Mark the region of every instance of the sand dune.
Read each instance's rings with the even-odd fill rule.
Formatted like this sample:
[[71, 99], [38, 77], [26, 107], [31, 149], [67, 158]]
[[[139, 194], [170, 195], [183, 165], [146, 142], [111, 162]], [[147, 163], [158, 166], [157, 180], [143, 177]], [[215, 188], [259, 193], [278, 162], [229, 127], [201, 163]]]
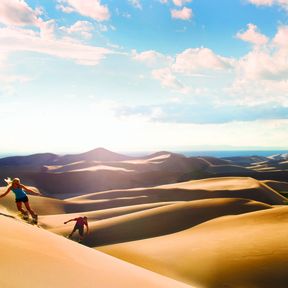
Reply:
[[[20, 255], [21, 261], [15, 263], [21, 267], [29, 256], [29, 265], [39, 265], [32, 271], [38, 275], [32, 281], [38, 281], [46, 273], [53, 274], [42, 287], [96, 287], [122, 287], [182, 287], [181, 281], [196, 287], [214, 288], [225, 287], [242, 287], [255, 288], [282, 287], [287, 279], [284, 273], [288, 248], [285, 244], [287, 233], [288, 207], [281, 206], [287, 199], [278, 193], [287, 188], [288, 183], [273, 181], [259, 181], [249, 177], [219, 177], [147, 187], [101, 191], [61, 200], [38, 195], [29, 195], [31, 206], [39, 215], [39, 223], [41, 227], [60, 235], [68, 235], [73, 227], [73, 222], [64, 225], [64, 221], [80, 216], [87, 216], [89, 220], [90, 233], [82, 243], [119, 258], [172, 278], [180, 282], [174, 282], [118, 260], [79, 245], [63, 237], [13, 219], [17, 214], [13, 193], [0, 200], [0, 222], [4, 236], [0, 240], [0, 246], [3, 251], [3, 261], [8, 261], [8, 266], [0, 269], [7, 274], [0, 282], [1, 287], [17, 287], [18, 283], [8, 286], [9, 281], [13, 281], [13, 263], [7, 255]], [[127, 165], [142, 165], [146, 160], [152, 165], [163, 165], [164, 169], [170, 169], [169, 156], [162, 154], [149, 159], [125, 160]], [[21, 271], [25, 287], [32, 286], [29, 276], [29, 266]], [[80, 279], [89, 279], [87, 286], [81, 284], [76, 269], [81, 275]], [[63, 173], [74, 175], [71, 179], [77, 183], [78, 172]], [[104, 181], [109, 181], [108, 176], [116, 172], [108, 169]], [[54, 189], [62, 188], [65, 182], [58, 182]], [[180, 160], [178, 164], [185, 170], [187, 167]], [[72, 164], [74, 170], [82, 162]], [[157, 171], [153, 172], [154, 177], [158, 176]], [[63, 176], [62, 172], [52, 174]], [[271, 270], [271, 280], [267, 275]], [[1, 187], [0, 194], [6, 189]], [[91, 179], [96, 175], [91, 173]], [[214, 165], [205, 163], [210, 167]]]
[[287, 204], [288, 202], [288, 182], [281, 181], [277, 181], [267, 180], [265, 181], [261, 181], [264, 183], [268, 186], [270, 187], [282, 195], [287, 198], [285, 203]]
[[199, 176], [209, 165], [209, 163], [199, 158], [188, 158], [182, 155], [166, 152], [157, 153], [143, 157], [130, 157], [122, 155], [103, 149], [96, 149], [85, 153], [61, 156], [52, 154], [24, 156], [19, 159], [9, 158], [2, 159], [3, 166], [0, 165], [0, 177], [14, 177], [18, 176], [26, 183], [40, 188], [43, 193], [48, 196], [55, 196], [58, 198], [64, 198], [99, 191], [122, 188], [125, 189], [137, 187], [153, 186], [162, 184], [179, 182], [184, 179]]
[[139, 204], [169, 201], [187, 201], [211, 198], [245, 198], [273, 205], [282, 204], [286, 199], [271, 188], [257, 180], [249, 177], [222, 177], [220, 178], [213, 178], [200, 180], [196, 180], [147, 188], [143, 188], [119, 190], [114, 190], [94, 193], [68, 199], [71, 201], [98, 201], [111, 199], [102, 204], [107, 208], [115, 207], [115, 205], [126, 205]]
[[59, 155], [48, 153], [11, 157], [0, 159], [0, 177], [20, 177], [24, 184], [38, 187], [44, 195], [61, 199], [90, 193], [115, 189], [127, 189], [132, 188], [157, 186], [170, 183], [175, 183], [195, 179], [200, 179], [212, 177], [235, 176], [250, 176], [259, 179], [285, 180], [288, 176], [287, 161], [284, 154], [273, 158], [255, 156], [245, 157], [216, 158], [214, 157], [185, 157], [184, 155], [163, 151], [155, 153], [150, 155], [133, 157], [119, 154], [102, 148], [98, 148], [84, 153], [67, 155]]
[[[42, 227], [48, 228], [53, 228], [63, 226], [63, 222], [75, 217], [84, 216], [88, 217], [90, 223], [101, 220], [115, 217], [132, 213], [145, 210], [163, 206], [170, 205], [177, 203], [178, 202], [165, 202], [161, 203], [155, 203], [139, 205], [134, 205], [125, 207], [120, 207], [108, 209], [93, 211], [85, 210], [81, 212], [70, 213], [51, 215], [46, 215], [40, 216], [39, 221]], [[84, 206], [85, 208], [85, 203]]]
[[234, 175], [238, 173], [239, 175], [243, 174], [246, 175], [252, 172], [254, 172], [249, 169], [244, 167], [229, 164], [231, 165], [224, 164], [226, 165], [211, 165], [206, 171], [212, 174], [216, 174], [214, 175], [221, 174], [234, 174]]
[[169, 287], [173, 288], [178, 287], [191, 287], [189, 286], [124, 262], [117, 259], [93, 250], [84, 246], [31, 225], [0, 215], [0, 219], [2, 234], [0, 239], [1, 261], [0, 267], [1, 271], [0, 286], [13, 288], [24, 287], [39, 287], [43, 288], [60, 287], [85, 287], [89, 288], [96, 287], [106, 288], [119, 287], [127, 288], [128, 287]]
[[280, 161], [287, 160], [288, 158], [288, 153], [281, 153], [283, 154], [278, 154], [272, 155], [266, 158], [268, 158], [273, 160]]
[[56, 154], [48, 153], [39, 153], [41, 154], [36, 154], [25, 156], [12, 156], [0, 159], [0, 165], [5, 166], [15, 166], [34, 165], [42, 165], [50, 163], [54, 163], [58, 157]]
[[238, 156], [234, 157], [225, 157], [221, 159], [231, 162], [231, 164], [242, 166], [246, 166], [253, 165], [260, 162], [265, 162], [270, 160], [269, 158], [261, 156]]
[[112, 170], [121, 170], [129, 172], [135, 172], [139, 173], [155, 171], [159, 171], [163, 172], [167, 171], [180, 173], [184, 173], [205, 168], [210, 165], [208, 161], [206, 161], [201, 158], [186, 158], [185, 156], [176, 154], [168, 153], [166, 154], [152, 155], [149, 157], [134, 159], [118, 161], [96, 161], [88, 160], [76, 162], [69, 162], [68, 164], [60, 165], [50, 165], [45, 166], [48, 172], [53, 173], [82, 171]]
[[288, 232], [288, 207], [283, 207], [253, 212], [241, 215], [224, 217], [212, 220], [184, 231], [160, 237], [114, 245], [104, 246], [98, 249], [112, 255], [138, 265], [192, 285], [209, 288], [230, 287], [244, 287], [250, 288], [254, 287], [269, 288], [273, 287], [282, 288], [287, 286], [288, 277], [286, 269], [288, 262], [288, 246], [287, 242]]
[[[204, 160], [208, 163], [206, 164], [213, 165], [228, 165], [232, 163], [228, 160], [225, 160], [220, 158], [204, 156], [200, 156], [202, 157], [198, 157], [196, 158]], [[192, 157], [190, 158], [194, 158], [196, 157]]]
[[82, 161], [121, 161], [126, 160], [134, 158], [132, 157], [113, 152], [108, 150], [104, 148], [97, 148], [90, 151], [78, 154], [70, 154], [58, 157], [57, 161], [54, 162], [59, 165], [63, 165], [75, 162]]
[[[84, 244], [91, 247], [96, 246], [129, 241], [159, 236], [172, 233], [198, 225], [203, 222], [219, 217], [227, 215], [247, 213], [253, 211], [272, 208], [269, 205], [244, 199], [224, 199], [214, 199], [202, 200], [173, 204], [162, 207], [158, 207], [128, 214], [99, 221], [94, 221], [87, 215], [89, 218], [90, 233], [85, 240]], [[64, 235], [68, 235], [74, 224], [64, 225], [60, 221], [63, 217], [58, 220], [58, 227], [50, 230], [58, 234]]]

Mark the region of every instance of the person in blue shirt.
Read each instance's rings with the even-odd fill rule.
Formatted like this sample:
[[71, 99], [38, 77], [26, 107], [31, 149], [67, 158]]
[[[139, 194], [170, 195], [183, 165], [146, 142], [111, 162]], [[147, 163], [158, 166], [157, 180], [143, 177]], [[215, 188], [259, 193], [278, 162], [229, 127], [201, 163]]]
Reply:
[[[10, 178], [4, 179], [7, 184], [8, 184], [7, 189], [0, 197], [1, 198], [5, 196], [11, 191], [15, 194], [15, 201], [17, 206], [17, 210], [21, 212], [24, 219], [28, 219], [28, 211], [27, 213], [28, 210], [30, 214], [35, 222], [37, 222], [38, 215], [32, 210], [30, 206], [28, 197], [26, 193], [26, 192], [30, 192], [39, 195], [36, 192], [26, 187], [20, 183], [20, 179], [15, 177], [12, 181]], [[27, 210], [26, 212], [22, 207], [23, 202], [25, 206]]]

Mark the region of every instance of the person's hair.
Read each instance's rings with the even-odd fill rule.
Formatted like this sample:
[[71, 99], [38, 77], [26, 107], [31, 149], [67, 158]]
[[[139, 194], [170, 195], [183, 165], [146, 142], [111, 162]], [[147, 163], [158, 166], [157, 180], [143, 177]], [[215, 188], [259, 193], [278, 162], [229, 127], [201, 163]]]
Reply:
[[6, 185], [11, 185], [15, 182], [16, 182], [20, 183], [20, 179], [18, 178], [13, 178], [12, 181], [10, 177], [6, 177], [8, 178], [3, 180], [8, 184]]

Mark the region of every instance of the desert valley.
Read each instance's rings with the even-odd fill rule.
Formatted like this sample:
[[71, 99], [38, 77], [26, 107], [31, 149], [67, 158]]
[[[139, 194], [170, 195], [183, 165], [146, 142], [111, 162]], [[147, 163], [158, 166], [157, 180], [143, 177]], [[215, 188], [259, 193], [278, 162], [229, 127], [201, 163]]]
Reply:
[[[1, 287], [29, 287], [41, 282], [40, 287], [202, 287], [210, 288], [233, 287], [285, 287], [288, 280], [286, 270], [288, 259], [288, 209], [285, 195], [288, 191], [288, 158], [286, 154], [267, 157], [234, 157], [230, 158], [190, 157], [165, 151], [139, 157], [121, 155], [101, 148], [84, 153], [67, 155], [43, 154], [9, 157], [0, 159], [0, 175], [2, 179], [6, 177], [19, 177], [24, 184], [40, 194], [29, 196], [31, 206], [39, 215], [39, 227], [28, 224], [19, 218], [12, 194], [0, 199], [0, 220], [2, 229], [1, 244]], [[65, 238], [74, 226], [63, 222], [78, 216], [87, 216], [90, 232], [81, 244]], [[6, 190], [4, 180], [1, 189], [1, 194]], [[16, 268], [19, 272], [15, 278], [14, 272]]]

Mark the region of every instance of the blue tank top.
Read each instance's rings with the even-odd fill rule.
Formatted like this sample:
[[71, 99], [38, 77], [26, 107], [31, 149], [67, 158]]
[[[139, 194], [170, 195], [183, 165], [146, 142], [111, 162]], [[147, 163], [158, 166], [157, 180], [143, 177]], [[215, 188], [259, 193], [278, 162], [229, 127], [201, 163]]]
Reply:
[[24, 192], [22, 188], [15, 188], [13, 189], [12, 187], [11, 191], [12, 189], [12, 193], [13, 191], [16, 197], [16, 199], [20, 199], [25, 197], [26, 196], [28, 195]]

